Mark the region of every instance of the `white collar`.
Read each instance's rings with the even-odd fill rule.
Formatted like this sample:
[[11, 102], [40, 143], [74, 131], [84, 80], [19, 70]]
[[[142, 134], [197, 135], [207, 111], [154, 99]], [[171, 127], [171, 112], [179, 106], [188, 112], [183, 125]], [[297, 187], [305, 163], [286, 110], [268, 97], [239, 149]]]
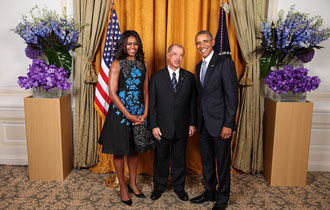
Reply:
[[214, 53], [213, 49], [212, 52], [205, 58], [203, 58], [203, 63], [205, 60], [208, 65]]
[[173, 73], [177, 73], [175, 74], [178, 75], [180, 71], [180, 67], [175, 70], [175, 71], [170, 68], [169, 65], [167, 67], [170, 74], [172, 76]]

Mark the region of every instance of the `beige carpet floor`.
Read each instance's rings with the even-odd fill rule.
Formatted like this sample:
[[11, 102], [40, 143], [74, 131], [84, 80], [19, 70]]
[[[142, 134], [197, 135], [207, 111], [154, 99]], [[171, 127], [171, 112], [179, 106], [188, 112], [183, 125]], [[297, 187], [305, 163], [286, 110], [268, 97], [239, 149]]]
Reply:
[[[139, 175], [138, 180], [138, 184], [146, 196], [148, 197], [144, 199], [139, 199], [132, 195], [133, 206], [129, 207], [121, 203], [118, 191], [109, 189], [105, 185], [105, 178], [109, 177], [109, 174], [95, 174], [86, 169], [80, 170], [73, 170], [70, 174], [63, 182], [53, 181], [30, 181], [28, 178], [28, 170], [27, 166], [8, 166], [0, 165], [0, 210], [17, 210], [24, 209], [39, 210], [57, 209], [80, 210], [96, 210], [109, 209], [113, 210], [126, 209], [149, 209], [158, 210], [169, 209], [173, 210], [180, 209], [190, 210], [207, 209], [211, 209], [214, 204], [213, 202], [208, 202], [201, 204], [192, 204], [189, 202], [184, 202], [178, 199], [170, 186], [168, 188], [159, 200], [154, 201], [149, 198], [152, 191], [152, 177], [144, 175]], [[240, 210], [257, 209], [281, 209], [313, 210], [319, 209], [330, 210], [330, 173], [310, 172], [307, 177], [307, 187], [272, 187], [267, 183], [262, 175], [232, 175], [231, 186], [231, 196], [227, 210], [236, 209]], [[201, 183], [202, 175], [187, 175], [186, 186], [186, 190], [189, 196], [194, 197], [204, 191]]]

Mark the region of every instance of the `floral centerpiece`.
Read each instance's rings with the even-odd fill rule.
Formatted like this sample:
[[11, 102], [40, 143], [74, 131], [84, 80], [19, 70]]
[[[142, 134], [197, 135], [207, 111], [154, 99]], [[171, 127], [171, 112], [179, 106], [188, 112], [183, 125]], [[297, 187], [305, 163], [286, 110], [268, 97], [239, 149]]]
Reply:
[[321, 29], [323, 22], [322, 18], [319, 16], [310, 17], [307, 13], [296, 12], [294, 6], [291, 6], [285, 18], [284, 17], [284, 12], [282, 9], [279, 13], [277, 22], [271, 25], [264, 20], [261, 23], [262, 42], [260, 47], [256, 49], [257, 54], [262, 54], [260, 61], [260, 69], [261, 73], [260, 77], [263, 78], [267, 76], [272, 66], [280, 66], [297, 63], [297, 61], [304, 63], [311, 61], [314, 55], [314, 48], [319, 49], [323, 47], [317, 45], [330, 37], [330, 28]]
[[[320, 16], [316, 16], [312, 17], [308, 14], [295, 11], [294, 6], [291, 6], [285, 18], [283, 9], [278, 13], [278, 20], [270, 25], [265, 19], [261, 21], [262, 44], [256, 50], [256, 54], [261, 54], [260, 63], [260, 78], [263, 79], [266, 85], [266, 95], [276, 101], [305, 101], [307, 91], [311, 91], [317, 89], [320, 84], [320, 79], [316, 76], [308, 76], [308, 70], [302, 64], [309, 62], [313, 59], [315, 53], [314, 49], [319, 49], [323, 47], [317, 45], [330, 37], [330, 28], [321, 29], [323, 21]], [[276, 70], [271, 71], [272, 68]]]
[[61, 17], [54, 11], [49, 11], [45, 9], [40, 10], [36, 5], [30, 12], [30, 19], [24, 14], [22, 22], [19, 23], [13, 31], [23, 38], [27, 45], [25, 52], [27, 57], [34, 60], [28, 69], [27, 76], [22, 76], [18, 77], [18, 84], [23, 88], [27, 89], [31, 88], [38, 90], [49, 92], [55, 88], [66, 91], [70, 89], [71, 83], [67, 82], [71, 74], [72, 62], [72, 51], [80, 45], [77, 42], [81, 26], [74, 22], [73, 18], [68, 18], [65, 14]]
[[277, 94], [272, 98], [276, 101], [293, 101], [297, 101], [305, 102], [306, 92], [309, 91], [315, 90], [319, 87], [321, 80], [316, 76], [308, 76], [308, 70], [301, 65], [297, 68], [291, 65], [285, 65], [283, 70], [275, 70], [270, 72], [265, 78], [265, 82], [269, 87], [272, 90]]

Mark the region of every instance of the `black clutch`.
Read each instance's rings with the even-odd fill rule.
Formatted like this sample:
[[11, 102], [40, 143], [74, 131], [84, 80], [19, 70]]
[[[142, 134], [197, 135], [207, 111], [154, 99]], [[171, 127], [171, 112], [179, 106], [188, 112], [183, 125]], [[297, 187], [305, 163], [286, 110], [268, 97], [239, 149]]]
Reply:
[[135, 150], [138, 152], [144, 152], [148, 149], [150, 149], [154, 148], [154, 143], [153, 136], [150, 130], [146, 128], [144, 124], [142, 125], [133, 125], [133, 137]]

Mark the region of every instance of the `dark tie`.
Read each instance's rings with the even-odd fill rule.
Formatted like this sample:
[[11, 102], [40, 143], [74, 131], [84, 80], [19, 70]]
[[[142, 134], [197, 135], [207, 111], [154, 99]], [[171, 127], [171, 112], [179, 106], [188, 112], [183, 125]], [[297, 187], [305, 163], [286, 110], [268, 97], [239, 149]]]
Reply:
[[176, 91], [177, 82], [176, 78], [176, 74], [177, 73], [173, 72], [172, 77], [172, 83], [174, 91], [175, 93]]
[[201, 74], [200, 81], [202, 85], [203, 86], [204, 86], [204, 82], [206, 71], [206, 63], [208, 62], [204, 61], [203, 61], [202, 65], [202, 69]]

